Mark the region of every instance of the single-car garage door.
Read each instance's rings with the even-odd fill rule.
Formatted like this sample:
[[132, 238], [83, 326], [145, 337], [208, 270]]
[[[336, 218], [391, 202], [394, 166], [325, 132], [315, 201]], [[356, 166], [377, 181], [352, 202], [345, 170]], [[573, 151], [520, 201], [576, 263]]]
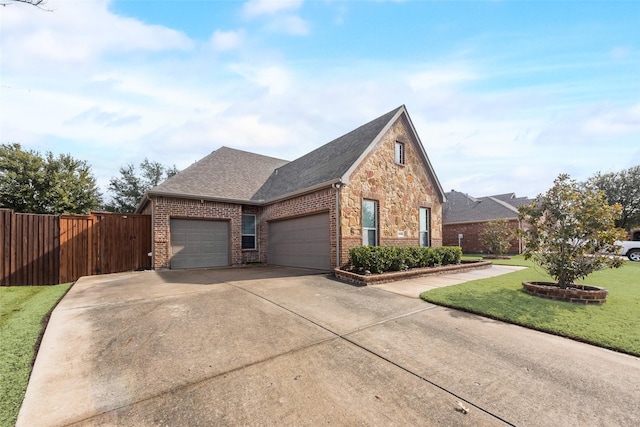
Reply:
[[200, 220], [188, 219], [170, 219], [171, 248], [171, 260], [170, 264], [172, 269], [213, 267], [229, 265], [229, 226], [227, 221]]
[[325, 213], [271, 222], [268, 229], [268, 264], [330, 270], [330, 242], [329, 213]]

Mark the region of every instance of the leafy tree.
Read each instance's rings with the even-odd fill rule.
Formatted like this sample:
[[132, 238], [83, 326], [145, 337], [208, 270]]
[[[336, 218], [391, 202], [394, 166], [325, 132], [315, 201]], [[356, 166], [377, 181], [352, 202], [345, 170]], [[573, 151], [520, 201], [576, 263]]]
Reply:
[[95, 179], [91, 173], [89, 165], [84, 161], [74, 159], [70, 154], [62, 154], [56, 157], [50, 151], [43, 156], [39, 153], [32, 150], [27, 151], [22, 149], [20, 144], [2, 144], [0, 148], [0, 206], [24, 213], [57, 214], [68, 213], [83, 214], [98, 208], [101, 202], [101, 195], [97, 188]]
[[640, 165], [622, 171], [603, 174], [599, 172], [592, 177], [587, 181], [585, 186], [604, 191], [606, 198], [610, 204], [621, 204], [622, 210], [620, 218], [616, 220], [616, 226], [626, 229], [627, 231], [640, 226]]
[[608, 256], [615, 253], [617, 249], [613, 242], [624, 237], [624, 231], [615, 227], [615, 220], [620, 216], [621, 205], [608, 205], [604, 192], [590, 188], [582, 189], [580, 185], [565, 174], [561, 174], [556, 179], [552, 188], [540, 195], [530, 205], [524, 205], [519, 208], [520, 219], [531, 227], [523, 232], [525, 244], [524, 259], [532, 259], [546, 270], [549, 275], [555, 278], [560, 287], [565, 288], [579, 278], [583, 278], [595, 271], [607, 268], [620, 267], [623, 262], [620, 258]]
[[111, 201], [104, 205], [105, 210], [113, 212], [133, 212], [144, 195], [149, 189], [158, 185], [162, 182], [178, 173], [176, 166], [168, 167], [156, 162], [150, 162], [146, 157], [143, 162], [139, 165], [139, 172], [133, 164], [129, 164], [119, 169], [120, 176], [112, 178], [109, 183], [108, 190], [112, 197]]
[[479, 236], [484, 247], [491, 253], [500, 256], [507, 252], [511, 246], [510, 240], [513, 236], [513, 232], [510, 230], [508, 221], [504, 219], [498, 219], [487, 222], [481, 231]]

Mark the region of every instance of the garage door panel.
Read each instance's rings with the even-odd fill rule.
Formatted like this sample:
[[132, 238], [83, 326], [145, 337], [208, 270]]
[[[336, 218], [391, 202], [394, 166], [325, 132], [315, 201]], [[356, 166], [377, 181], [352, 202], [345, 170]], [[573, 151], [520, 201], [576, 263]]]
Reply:
[[272, 222], [269, 224], [269, 264], [330, 270], [330, 242], [329, 215], [325, 213]]
[[229, 264], [229, 226], [227, 221], [217, 221], [182, 219], [171, 219], [171, 269], [225, 266]]

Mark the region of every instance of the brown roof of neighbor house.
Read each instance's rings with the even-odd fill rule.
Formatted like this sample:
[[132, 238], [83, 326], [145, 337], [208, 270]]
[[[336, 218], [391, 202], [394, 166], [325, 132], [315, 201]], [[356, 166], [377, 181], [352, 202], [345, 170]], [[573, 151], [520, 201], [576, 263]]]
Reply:
[[[403, 105], [375, 119], [291, 162], [225, 147], [222, 147], [161, 184], [148, 191], [146, 195], [159, 195], [182, 197], [225, 200], [250, 203], [263, 203], [300, 193], [346, 179], [350, 171], [364, 156], [392, 124], [403, 114], [415, 136], [429, 173], [435, 182], [444, 202], [445, 196], [408, 115]], [[144, 205], [144, 200], [138, 210]]]
[[514, 219], [518, 218], [518, 206], [532, 202], [527, 197], [516, 197], [514, 193], [509, 193], [498, 195], [475, 198], [465, 193], [452, 190], [446, 194], [447, 201], [443, 207], [443, 224], [471, 222], [480, 222], [489, 221], [497, 219]]

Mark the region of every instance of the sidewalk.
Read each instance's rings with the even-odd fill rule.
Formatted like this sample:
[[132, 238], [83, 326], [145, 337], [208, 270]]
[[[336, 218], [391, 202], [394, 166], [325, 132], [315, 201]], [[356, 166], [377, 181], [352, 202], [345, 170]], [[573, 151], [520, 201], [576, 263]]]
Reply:
[[415, 298], [419, 298], [420, 293], [436, 288], [454, 285], [474, 280], [482, 279], [506, 274], [526, 268], [518, 266], [493, 265], [489, 268], [479, 269], [466, 272], [424, 276], [400, 281], [374, 285], [374, 287], [390, 292], [401, 295]]

